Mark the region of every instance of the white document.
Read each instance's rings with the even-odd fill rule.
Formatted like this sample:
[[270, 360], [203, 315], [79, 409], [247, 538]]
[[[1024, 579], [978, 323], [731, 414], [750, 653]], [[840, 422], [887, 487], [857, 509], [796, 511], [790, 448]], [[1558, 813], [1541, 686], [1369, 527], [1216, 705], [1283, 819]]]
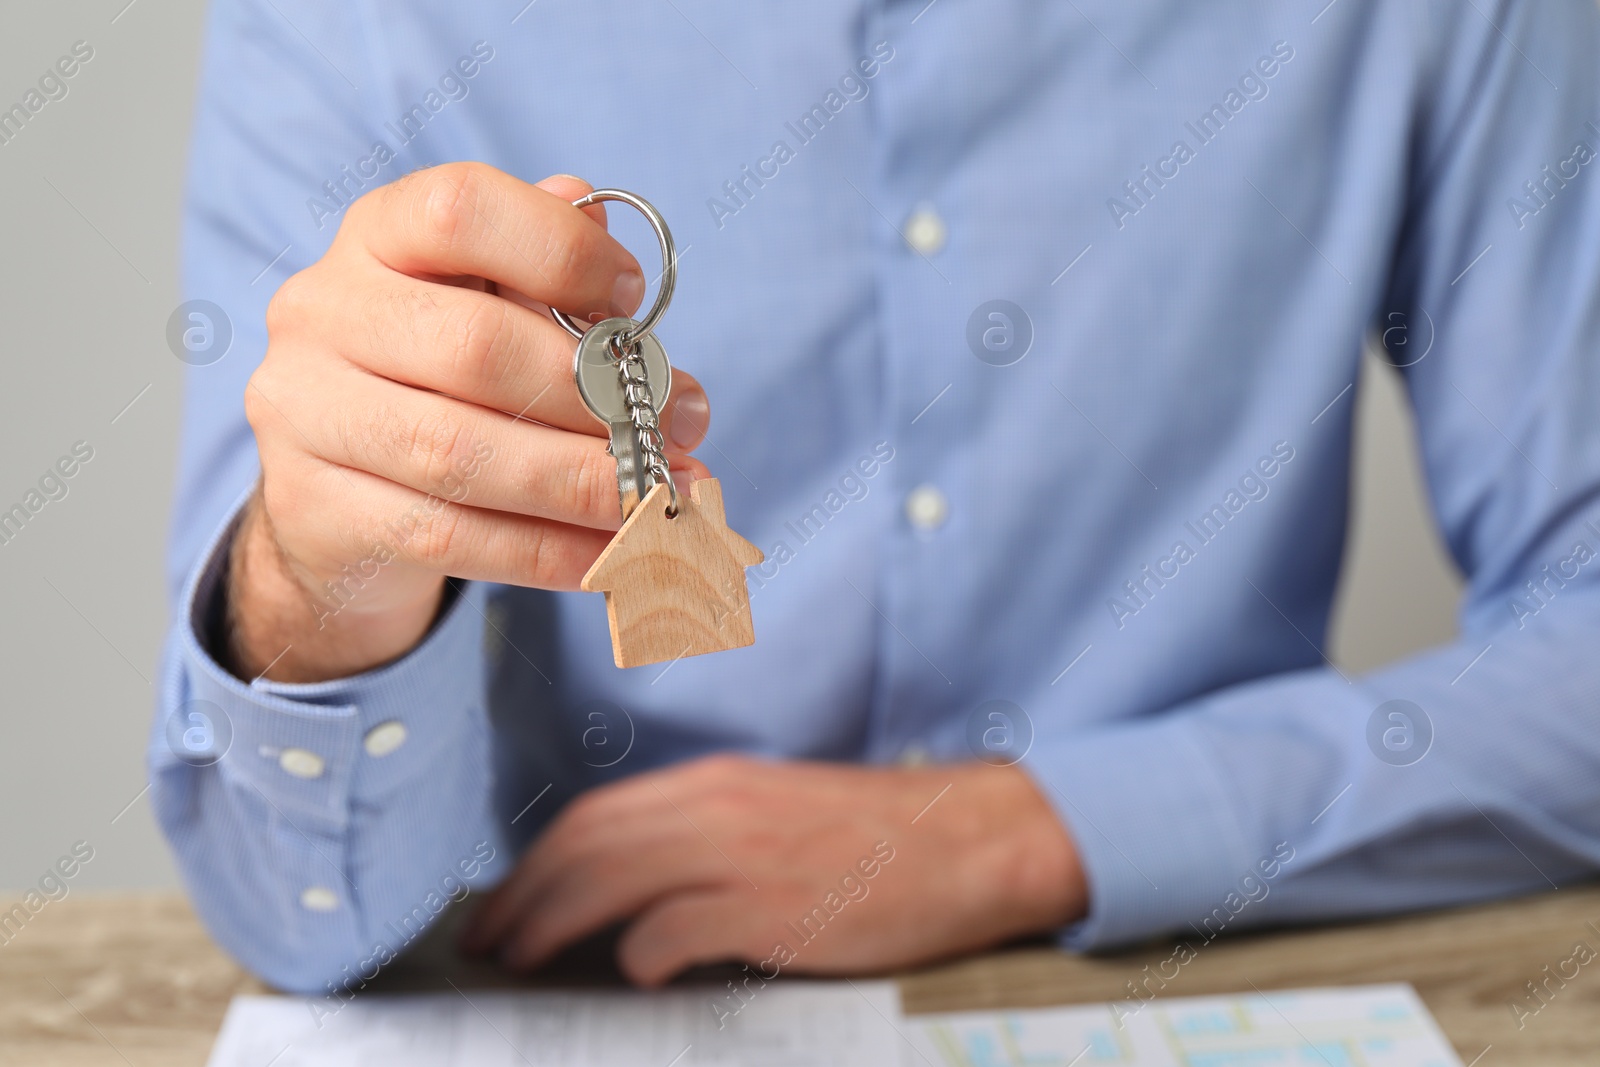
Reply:
[[332, 1016], [326, 999], [244, 995], [233, 999], [207, 1067], [769, 1067], [879, 1067], [899, 1061], [903, 1045], [899, 996], [892, 982], [815, 983], [779, 981], [768, 984], [738, 1001], [723, 987], [662, 991], [461, 992], [393, 995], [358, 993]]
[[1399, 984], [1210, 997], [1168, 998], [1049, 1009], [911, 1016], [900, 1026], [912, 1046], [900, 1061], [908, 1067], [1091, 1067], [1108, 1064], [1139, 1067], [1458, 1067], [1461, 1062], [1411, 986]]

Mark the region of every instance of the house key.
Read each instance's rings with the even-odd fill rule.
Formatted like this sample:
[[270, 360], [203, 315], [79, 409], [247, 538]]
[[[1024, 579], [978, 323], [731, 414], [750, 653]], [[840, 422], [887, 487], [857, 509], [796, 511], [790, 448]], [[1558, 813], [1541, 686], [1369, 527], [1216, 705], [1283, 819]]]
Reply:
[[[593, 415], [608, 426], [610, 434], [609, 452], [617, 461], [617, 477], [622, 518], [626, 520], [650, 487], [649, 472], [634, 415], [639, 405], [630, 404], [621, 373], [622, 360], [618, 354], [618, 339], [624, 332], [640, 324], [628, 318], [612, 318], [598, 323], [582, 335], [575, 358], [574, 372], [579, 394]], [[659, 341], [650, 333], [636, 342], [653, 415], [665, 404], [671, 389], [671, 366]]]
[[726, 526], [720, 483], [714, 478], [695, 479], [686, 497], [680, 497], [670, 477], [659, 415], [671, 391], [671, 365], [652, 331], [668, 305], [675, 284], [676, 260], [672, 238], [663, 218], [646, 200], [619, 190], [597, 190], [574, 202], [578, 208], [609, 199], [627, 203], [646, 215], [662, 246], [663, 268], [657, 298], [640, 320], [614, 316], [583, 331], [567, 314], [552, 308], [554, 319], [579, 341], [573, 369], [579, 393], [592, 414], [609, 428], [609, 451], [616, 459], [622, 526], [581, 581], [583, 591], [604, 592], [616, 666], [631, 667], [749, 645], [755, 639], [744, 568], [764, 561], [760, 550]]

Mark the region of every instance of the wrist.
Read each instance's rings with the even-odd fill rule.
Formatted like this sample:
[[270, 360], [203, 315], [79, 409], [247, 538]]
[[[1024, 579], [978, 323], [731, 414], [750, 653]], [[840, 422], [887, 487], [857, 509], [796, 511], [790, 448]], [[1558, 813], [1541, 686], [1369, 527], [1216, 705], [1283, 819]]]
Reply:
[[1087, 882], [1072, 836], [1031, 776], [1018, 766], [992, 767], [981, 763], [970, 768], [984, 790], [991, 792], [995, 823], [1003, 830], [994, 837], [993, 871], [1001, 905], [1015, 915], [1019, 932], [1035, 932], [1058, 928], [1083, 917], [1087, 909]]
[[443, 579], [428, 583], [414, 596], [398, 604], [387, 598], [368, 597], [370, 604], [358, 604], [347, 586], [318, 581], [315, 572], [294, 560], [281, 546], [258, 491], [245, 506], [228, 557], [224, 626], [218, 657], [234, 675], [246, 681], [261, 677], [280, 682], [311, 683], [358, 674], [403, 656], [426, 636], [438, 612], [443, 592]]

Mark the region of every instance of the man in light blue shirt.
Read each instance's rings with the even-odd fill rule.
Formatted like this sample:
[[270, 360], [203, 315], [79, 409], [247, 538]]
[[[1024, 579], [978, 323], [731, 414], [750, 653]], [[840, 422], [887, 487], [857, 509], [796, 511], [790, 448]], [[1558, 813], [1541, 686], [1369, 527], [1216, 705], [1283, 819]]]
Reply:
[[[392, 4], [216, 0], [210, 22], [188, 194], [185, 289], [231, 322], [231, 345], [191, 369], [169, 574], [176, 609], [150, 751], [156, 806], [198, 909], [221, 944], [273, 984], [316, 992], [375, 974], [452, 900], [498, 882], [466, 944], [532, 967], [583, 936], [620, 925], [624, 972], [652, 984], [700, 961], [742, 960], [763, 973], [880, 971], [1047, 931], [1084, 950], [1175, 932], [1191, 946], [1240, 928], [1443, 905], [1559, 886], [1600, 869], [1600, 419], [1600, 16], [1591, 0], [1156, 3], [833, 0], [804, 5]], [[680, 372], [663, 416], [676, 475], [720, 478], [730, 524], [768, 555], [750, 574], [755, 646], [626, 672], [613, 667], [602, 598], [572, 591], [619, 521], [612, 464], [570, 381], [572, 343], [544, 314], [550, 304], [586, 318], [640, 307], [656, 252], [636, 215], [571, 207], [588, 184], [635, 190], [664, 211], [682, 251], [677, 295], [657, 332]], [[1363, 339], [1376, 329], [1409, 391], [1436, 520], [1469, 585], [1457, 641], [1363, 677], [1348, 677], [1322, 654], [1345, 537], [1353, 393]]]

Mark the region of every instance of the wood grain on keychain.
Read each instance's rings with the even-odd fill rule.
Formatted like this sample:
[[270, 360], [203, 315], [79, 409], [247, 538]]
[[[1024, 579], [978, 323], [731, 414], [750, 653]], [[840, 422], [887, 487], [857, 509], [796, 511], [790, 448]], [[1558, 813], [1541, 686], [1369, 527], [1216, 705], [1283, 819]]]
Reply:
[[654, 485], [583, 578], [582, 590], [604, 592], [616, 665], [632, 667], [751, 645], [755, 640], [744, 568], [763, 562], [763, 552], [726, 526], [720, 482], [712, 478], [695, 480], [687, 496], [679, 494], [679, 514], [669, 517], [670, 494], [666, 484]]

